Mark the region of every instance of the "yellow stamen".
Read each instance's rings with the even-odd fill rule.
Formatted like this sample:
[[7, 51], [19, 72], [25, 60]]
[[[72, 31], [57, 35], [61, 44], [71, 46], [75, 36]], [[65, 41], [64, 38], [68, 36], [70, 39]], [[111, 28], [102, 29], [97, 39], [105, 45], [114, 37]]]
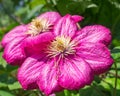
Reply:
[[66, 37], [66, 38], [63, 36], [59, 36], [61, 37], [56, 37], [56, 39], [52, 42], [48, 48], [47, 52], [48, 54], [48, 56], [53, 57], [58, 56], [56, 55], [61, 55], [62, 57], [66, 56], [70, 54], [74, 54], [75, 52], [75, 47], [76, 45], [74, 41], [73, 40], [72, 42], [70, 37]]
[[33, 19], [29, 27], [29, 29], [27, 33], [28, 34], [32, 35], [30, 36], [35, 36], [41, 33], [42, 32], [49, 31], [52, 27], [51, 28], [52, 25], [49, 21], [43, 18], [42, 19], [38, 18], [34, 19]]

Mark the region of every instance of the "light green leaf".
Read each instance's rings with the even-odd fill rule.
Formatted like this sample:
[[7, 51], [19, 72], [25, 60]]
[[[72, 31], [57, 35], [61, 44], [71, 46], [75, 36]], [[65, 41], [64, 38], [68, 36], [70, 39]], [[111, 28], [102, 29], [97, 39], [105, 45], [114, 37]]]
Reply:
[[0, 90], [0, 96], [16, 96], [6, 91]]
[[[103, 88], [111, 93], [111, 96], [113, 96], [113, 94], [115, 86], [115, 78], [105, 78], [107, 79], [103, 79], [105, 80], [100, 83], [100, 85], [103, 87], [105, 87]], [[116, 92], [116, 96], [120, 96], [120, 90], [119, 92], [120, 88], [120, 79], [118, 78], [117, 77], [117, 81]]]
[[29, 7], [27, 6], [25, 7], [19, 8], [19, 10], [15, 11], [15, 15], [18, 15], [19, 17], [19, 15], [27, 13], [27, 12], [29, 9]]
[[8, 87], [10, 90], [19, 89], [21, 88], [21, 84], [20, 86], [19, 82], [14, 82], [13, 84], [9, 84]]
[[64, 90], [64, 95], [63, 94], [59, 95], [56, 96], [80, 96], [79, 95], [79, 90]]
[[30, 7], [33, 8], [37, 6], [42, 5], [46, 3], [45, 0], [32, 0], [32, 2], [30, 2]]
[[0, 65], [1, 65], [5, 68], [7, 65], [6, 61], [2, 58], [2, 56], [3, 52], [0, 52]]
[[70, 91], [68, 90], [64, 90], [64, 92], [65, 96], [70, 96]]
[[7, 87], [7, 84], [5, 83], [0, 82], [0, 88]]
[[[115, 82], [115, 78], [105, 78], [107, 79], [103, 79], [105, 80], [101, 82], [100, 85], [101, 85], [106, 89], [110, 91], [113, 87], [114, 89]], [[117, 82], [117, 89], [120, 90], [120, 79], [118, 77]]]

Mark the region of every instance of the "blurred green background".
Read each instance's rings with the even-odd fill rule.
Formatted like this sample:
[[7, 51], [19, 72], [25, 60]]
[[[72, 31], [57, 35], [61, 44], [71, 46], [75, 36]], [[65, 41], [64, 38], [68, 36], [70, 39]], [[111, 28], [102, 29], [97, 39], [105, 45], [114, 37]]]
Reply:
[[[110, 46], [109, 47], [112, 53], [112, 57], [114, 58], [115, 62], [110, 70], [106, 73], [99, 76], [96, 76], [95, 79], [91, 85], [76, 91], [68, 91], [66, 90], [62, 92], [55, 94], [58, 96], [120, 96], [120, 0], [0, 0], [0, 40], [1, 40], [5, 33], [9, 32], [9, 30], [10, 30], [16, 26], [21, 24], [28, 23], [35, 17], [44, 12], [49, 11], [56, 11], [60, 13], [63, 16], [68, 13], [74, 15], [74, 14], [81, 15], [85, 18], [80, 24], [82, 27], [87, 25], [96, 24], [101, 24], [111, 29], [112, 35], [112, 42]], [[18, 68], [14, 66], [14, 67], [7, 64], [6, 63], [2, 58], [2, 54], [3, 50], [0, 45], [0, 96], [43, 96], [43, 94], [38, 90], [30, 90], [24, 91], [21, 87], [17, 80], [16, 76]], [[115, 88], [115, 84], [117, 85]]]

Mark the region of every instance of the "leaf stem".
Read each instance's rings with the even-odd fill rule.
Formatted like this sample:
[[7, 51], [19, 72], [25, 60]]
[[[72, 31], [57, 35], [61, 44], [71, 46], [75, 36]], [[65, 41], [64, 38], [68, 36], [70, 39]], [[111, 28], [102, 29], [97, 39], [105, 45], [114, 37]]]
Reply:
[[117, 70], [117, 66], [116, 62], [114, 63], [115, 69], [115, 84], [114, 82], [115, 86], [114, 84], [113, 96], [116, 96], [116, 92], [117, 84], [117, 77], [118, 73]]

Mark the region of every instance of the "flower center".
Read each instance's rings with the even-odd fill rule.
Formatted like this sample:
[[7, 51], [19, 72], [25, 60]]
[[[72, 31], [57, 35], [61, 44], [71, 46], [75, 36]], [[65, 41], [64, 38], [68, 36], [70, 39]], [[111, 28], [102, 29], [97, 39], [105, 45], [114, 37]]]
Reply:
[[48, 56], [53, 57], [60, 55], [63, 56], [61, 57], [67, 56], [71, 54], [74, 54], [75, 52], [75, 47], [76, 45], [74, 41], [73, 40], [72, 42], [70, 37], [66, 37], [66, 38], [63, 36], [59, 36], [61, 37], [56, 37], [56, 39], [52, 42], [51, 43], [49, 46], [47, 51], [48, 55]]
[[29, 29], [27, 33], [28, 34], [32, 35], [30, 36], [35, 36], [41, 33], [41, 32], [45, 32], [50, 30], [51, 28], [52, 30], [52, 24], [47, 20], [43, 18], [42, 19], [38, 18], [34, 19], [33, 19], [29, 27]]

